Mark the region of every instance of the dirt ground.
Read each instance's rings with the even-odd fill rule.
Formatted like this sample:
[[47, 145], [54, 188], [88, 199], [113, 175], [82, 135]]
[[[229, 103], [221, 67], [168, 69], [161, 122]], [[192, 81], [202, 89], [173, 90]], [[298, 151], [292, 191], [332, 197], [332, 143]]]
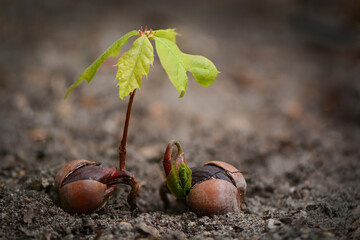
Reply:
[[[360, 51], [359, 30], [360, 8], [356, 1], [285, 1], [247, 2], [219, 1], [178, 2], [166, 1], [141, 2], [133, 1], [5, 1], [0, 4], [0, 239], [235, 239], [360, 239]], [[153, 29], [176, 28], [179, 33], [178, 44], [184, 52], [203, 55], [212, 60], [221, 72], [213, 85], [207, 88], [200, 87], [190, 75], [188, 90], [181, 100], [156, 58], [148, 78], [144, 78], [142, 87], [135, 97], [129, 131], [127, 169], [135, 175], [140, 183], [138, 199], [139, 211], [131, 212], [126, 201], [128, 186], [120, 186], [107, 206], [101, 212], [86, 215], [68, 214], [61, 209], [53, 187], [55, 174], [68, 161], [79, 158], [101, 162], [107, 167], [118, 166], [117, 148], [120, 143], [127, 102], [119, 99], [114, 80], [116, 59], [107, 59], [90, 85], [85, 83], [73, 91], [68, 99], [63, 99], [66, 89], [92, 61], [114, 41], [126, 32], [147, 25]], [[198, 166], [210, 160], [221, 160], [232, 164], [244, 173], [248, 186], [246, 199], [247, 209], [240, 214], [199, 217], [186, 209], [177, 207], [164, 211], [157, 191], [164, 178], [161, 160], [167, 141], [177, 138], [182, 144], [190, 167]]]

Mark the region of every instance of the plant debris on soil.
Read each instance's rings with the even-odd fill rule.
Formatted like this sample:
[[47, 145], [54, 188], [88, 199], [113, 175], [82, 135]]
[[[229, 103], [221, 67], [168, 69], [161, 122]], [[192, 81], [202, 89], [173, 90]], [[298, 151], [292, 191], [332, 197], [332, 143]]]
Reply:
[[[0, 4], [0, 212], [0, 239], [206, 239], [360, 239], [360, 46], [357, 40], [360, 35], [352, 23], [357, 18], [338, 19], [332, 9], [349, 9], [344, 5], [315, 6], [318, 11], [315, 15], [299, 2], [279, 3], [232, 3], [228, 1], [200, 1], [196, 4], [187, 0], [180, 5], [160, 0], [164, 7], [134, 1], [127, 3], [112, 1], [108, 3], [91, 1], [5, 1]], [[128, 186], [119, 186], [106, 207], [99, 212], [85, 215], [69, 214], [61, 210], [54, 186], [54, 178], [58, 170], [69, 161], [80, 158], [100, 162], [107, 167], [118, 166], [117, 149], [120, 142], [127, 102], [119, 99], [114, 80], [116, 59], [107, 60], [90, 84], [84, 84], [72, 92], [68, 99], [63, 99], [66, 89], [93, 60], [122, 34], [146, 25], [154, 29], [175, 27], [180, 34], [177, 41], [183, 51], [206, 56], [213, 61], [221, 72], [213, 85], [207, 88], [200, 87], [190, 76], [187, 94], [181, 100], [156, 59], [134, 100], [129, 130], [127, 168], [139, 180], [138, 210], [131, 212], [126, 200]], [[158, 190], [164, 178], [161, 160], [167, 144], [172, 139], [178, 139], [183, 147], [189, 166], [196, 167], [212, 160], [229, 162], [243, 172], [247, 182], [246, 210], [242, 213], [200, 217], [173, 201], [171, 209], [163, 210]]]

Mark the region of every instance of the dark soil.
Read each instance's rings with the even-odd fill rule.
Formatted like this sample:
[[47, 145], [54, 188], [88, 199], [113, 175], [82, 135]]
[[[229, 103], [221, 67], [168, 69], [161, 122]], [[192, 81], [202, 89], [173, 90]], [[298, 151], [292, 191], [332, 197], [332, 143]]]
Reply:
[[[157, 1], [151, 2], [91, 1], [5, 1], [0, 2], [0, 210], [0, 239], [119, 239], [150, 238], [173, 239], [343, 239], [360, 238], [360, 83], [359, 4], [349, 1], [306, 1], [306, 4], [299, 1], [272, 1], [241, 3], [229, 1]], [[212, 60], [221, 72], [214, 84], [207, 88], [200, 87], [190, 75], [188, 90], [183, 99], [178, 99], [176, 90], [171, 84], [157, 59], [135, 97], [129, 131], [127, 169], [135, 174], [141, 185], [138, 197], [139, 211], [131, 212], [126, 201], [128, 186], [120, 186], [106, 207], [99, 212], [87, 215], [68, 214], [61, 209], [53, 187], [55, 174], [68, 161], [79, 158], [102, 162], [107, 167], [118, 166], [117, 148], [120, 142], [127, 103], [120, 100], [114, 83], [116, 59], [108, 59], [89, 86], [85, 83], [74, 91], [67, 100], [62, 99], [66, 89], [93, 60], [122, 34], [146, 24], [153, 29], [175, 27], [180, 34], [178, 43], [183, 51], [203, 55]], [[164, 212], [157, 190], [164, 178], [161, 161], [167, 142], [175, 138], [182, 143], [190, 167], [198, 166], [210, 160], [221, 160], [232, 164], [243, 172], [248, 183], [247, 210], [240, 214], [199, 217], [183, 208], [173, 208]]]

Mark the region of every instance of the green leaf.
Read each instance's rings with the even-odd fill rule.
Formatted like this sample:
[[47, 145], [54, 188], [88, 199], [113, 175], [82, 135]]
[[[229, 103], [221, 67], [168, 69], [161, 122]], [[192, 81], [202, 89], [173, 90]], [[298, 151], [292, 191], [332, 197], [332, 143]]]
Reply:
[[183, 53], [179, 49], [176, 44], [165, 38], [160, 38], [156, 37], [155, 40], [156, 48], [160, 61], [168, 76], [170, 80], [173, 84], [177, 90], [177, 91], [181, 93], [180, 97], [182, 97], [186, 90], [188, 79], [186, 73], [186, 67], [183, 62], [182, 57]]
[[82, 73], [75, 83], [70, 86], [67, 91], [65, 95], [65, 98], [67, 98], [71, 91], [85, 80], [89, 83], [92, 80], [96, 73], [98, 69], [108, 57], [116, 57], [120, 52], [122, 45], [126, 44], [129, 38], [138, 35], [138, 31], [134, 30], [126, 34], [122, 37], [120, 38], [114, 43], [99, 57]]
[[216, 78], [219, 72], [211, 61], [203, 56], [195, 55], [184, 54], [183, 58], [183, 61], [187, 67], [187, 70], [191, 72], [197, 82], [201, 85], [205, 87], [206, 87], [212, 84]]
[[191, 169], [187, 166], [185, 162], [183, 162], [180, 166], [176, 167], [176, 162], [174, 162], [171, 170], [168, 176], [167, 177], [167, 184], [168, 188], [173, 195], [178, 199], [184, 199], [189, 192], [191, 188], [191, 179], [192, 181], [191, 174]]
[[203, 86], [206, 87], [213, 83], [218, 73], [219, 73], [215, 66], [211, 61], [204, 57], [196, 55], [192, 55], [183, 53], [178, 47], [175, 42], [171, 41], [167, 38], [155, 37], [154, 36], [156, 48], [160, 61], [168, 76], [170, 80], [180, 94], [179, 98], [184, 96], [187, 87], [188, 79], [186, 72], [188, 71], [192, 73], [196, 81]]
[[157, 30], [155, 31], [155, 35], [153, 36], [160, 38], [164, 38], [169, 40], [175, 43], [176, 41], [176, 37], [177, 33], [176, 33], [175, 29], [168, 29], [164, 30]]
[[150, 65], [153, 65], [154, 55], [153, 48], [147, 36], [144, 35], [135, 40], [130, 50], [123, 54], [123, 55], [119, 60], [117, 64], [118, 68], [118, 71], [116, 75], [116, 79], [118, 79], [119, 93], [120, 98], [122, 99], [127, 96], [137, 88], [141, 88], [141, 80], [143, 75], [148, 75]]
[[191, 188], [191, 179], [192, 181], [191, 174], [192, 172], [190, 168], [184, 163], [179, 167], [178, 172], [179, 178], [181, 187], [182, 187], [184, 195], [186, 196], [190, 190]]

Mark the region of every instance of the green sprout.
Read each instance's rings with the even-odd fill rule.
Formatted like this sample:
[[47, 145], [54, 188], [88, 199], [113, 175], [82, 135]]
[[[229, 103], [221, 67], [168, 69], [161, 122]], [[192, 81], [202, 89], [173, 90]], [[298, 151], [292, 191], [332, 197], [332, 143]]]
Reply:
[[150, 65], [153, 65], [154, 57], [154, 51], [150, 40], [155, 41], [156, 50], [159, 57], [160, 61], [170, 80], [177, 90], [180, 98], [184, 96], [187, 87], [188, 79], [186, 72], [191, 72], [197, 82], [202, 86], [206, 87], [212, 84], [219, 73], [214, 64], [209, 60], [203, 56], [186, 54], [181, 51], [176, 43], [176, 33], [174, 29], [169, 29], [152, 31], [146, 28], [144, 29], [131, 31], [120, 38], [114, 43], [88, 67], [85, 70], [76, 81], [68, 89], [64, 97], [67, 98], [71, 91], [84, 81], [90, 83], [99, 68], [107, 58], [119, 56], [122, 46], [126, 44], [131, 37], [137, 37], [133, 43], [131, 48], [120, 57], [117, 64], [118, 70], [116, 74], [117, 84], [119, 91], [119, 97], [123, 100], [125, 96], [130, 96], [126, 116], [122, 140], [118, 149], [120, 170], [125, 171], [126, 145], [128, 128], [132, 104], [136, 89], [140, 89], [143, 75], [148, 76]]
[[[171, 140], [167, 147], [164, 155], [163, 164], [166, 176], [166, 184], [167, 188], [172, 194], [174, 196], [178, 199], [185, 199], [191, 189], [192, 178], [191, 177], [192, 171], [188, 166], [185, 158], [184, 153], [179, 142], [175, 140]], [[177, 153], [173, 158], [172, 154], [172, 149], [175, 145], [177, 148]], [[173, 159], [175, 160], [171, 167], [171, 160]]]

